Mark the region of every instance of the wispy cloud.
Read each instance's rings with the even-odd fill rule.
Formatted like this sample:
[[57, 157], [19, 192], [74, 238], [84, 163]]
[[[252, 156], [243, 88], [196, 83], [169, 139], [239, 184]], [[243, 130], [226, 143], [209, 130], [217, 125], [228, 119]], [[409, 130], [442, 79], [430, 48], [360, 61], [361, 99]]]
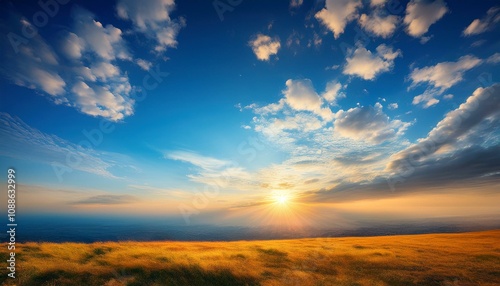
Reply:
[[485, 32], [494, 28], [494, 27], [500, 20], [500, 6], [496, 6], [489, 9], [486, 14], [482, 19], [474, 19], [464, 30], [462, 35], [467, 36], [477, 35]]
[[95, 195], [97, 196], [93, 196], [71, 203], [74, 205], [109, 205], [126, 204], [135, 203], [139, 201], [139, 198], [129, 195]]
[[53, 163], [61, 164], [69, 168], [109, 178], [117, 178], [109, 170], [118, 164], [113, 158], [117, 158], [117, 154], [102, 152], [77, 145], [54, 135], [46, 134], [28, 125], [18, 118], [14, 117], [7, 113], [0, 113], [0, 134], [3, 139], [0, 143], [0, 155], [12, 158], [44, 163], [50, 165]]

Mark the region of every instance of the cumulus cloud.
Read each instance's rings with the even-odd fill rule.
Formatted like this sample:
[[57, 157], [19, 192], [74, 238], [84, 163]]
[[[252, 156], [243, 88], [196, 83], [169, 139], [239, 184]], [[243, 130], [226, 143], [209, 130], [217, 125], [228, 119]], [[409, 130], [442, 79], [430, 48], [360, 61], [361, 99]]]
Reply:
[[393, 35], [393, 34], [396, 29], [397, 25], [400, 20], [400, 18], [394, 15], [383, 16], [380, 9], [375, 9], [370, 15], [362, 14], [358, 20], [361, 27], [367, 31], [372, 33], [383, 38], [387, 38]]
[[175, 8], [175, 0], [152, 0], [143, 2], [131, 0], [120, 0], [116, 7], [117, 13], [120, 18], [132, 21], [136, 30], [144, 34], [148, 37], [156, 40], [157, 44], [154, 49], [157, 52], [163, 52], [168, 48], [175, 48], [177, 45], [177, 36], [180, 30], [185, 25], [185, 21], [182, 17], [177, 20], [172, 19], [170, 15]]
[[258, 59], [264, 61], [268, 61], [272, 55], [276, 55], [278, 52], [281, 46], [280, 42], [278, 38], [272, 38], [269, 36], [261, 34], [257, 34], [253, 39], [249, 41], [249, 44], [257, 58]]
[[381, 103], [376, 103], [375, 106], [360, 107], [352, 108], [346, 111], [342, 110], [338, 111], [335, 115], [334, 132], [336, 132], [342, 136], [357, 140], [365, 140], [375, 144], [378, 144], [396, 137], [403, 134], [405, 130], [409, 127], [410, 123], [406, 123], [399, 120], [392, 120], [383, 112]]
[[404, 22], [407, 26], [407, 33], [414, 37], [421, 37], [428, 32], [429, 27], [443, 17], [448, 11], [446, 4], [443, 0], [436, 0], [432, 2], [425, 1], [419, 0], [413, 0], [408, 3], [406, 10], [406, 14], [404, 18]]
[[[56, 41], [56, 49], [38, 34], [30, 40], [29, 45], [20, 45], [18, 53], [14, 54], [13, 48], [6, 45], [2, 57], [6, 59], [1, 70], [15, 84], [42, 91], [48, 94], [48, 98], [57, 104], [63, 104], [77, 108], [81, 112], [89, 115], [102, 117], [115, 121], [120, 120], [133, 113], [134, 100], [130, 96], [132, 88], [126, 73], [119, 69], [117, 62], [121, 60], [130, 60], [131, 56], [123, 38], [121, 30], [111, 25], [104, 25], [95, 19], [94, 15], [85, 9], [75, 6], [72, 12], [73, 23], [70, 31], [63, 32]], [[23, 18], [14, 15], [15, 22], [10, 25], [13, 29], [32, 28], [30, 23]]]
[[346, 97], [345, 93], [341, 91], [344, 87], [339, 82], [335, 81], [331, 81], [327, 83], [326, 89], [322, 96], [328, 103], [332, 105], [336, 105], [338, 100]]
[[443, 62], [436, 65], [422, 68], [417, 68], [413, 69], [410, 75], [410, 79], [412, 80], [412, 87], [421, 83], [427, 83], [430, 85], [423, 94], [416, 96], [413, 100], [413, 104], [417, 105], [422, 103], [425, 108], [436, 104], [440, 101], [436, 97], [440, 95], [449, 88], [463, 80], [463, 76], [465, 72], [481, 64], [484, 61], [482, 60], [470, 55], [460, 57], [457, 62]]
[[359, 0], [326, 0], [325, 8], [315, 14], [315, 17], [333, 33], [336, 40], [344, 31], [346, 24], [358, 17], [358, 9], [362, 7], [362, 2]]
[[375, 54], [363, 47], [358, 47], [346, 58], [347, 62], [343, 70], [343, 74], [358, 76], [366, 80], [372, 80], [381, 73], [389, 71], [393, 68], [395, 58], [402, 55], [400, 50], [393, 51], [392, 47], [381, 44], [376, 48], [376, 52]]
[[307, 79], [303, 80], [292, 80], [290, 79], [286, 81], [286, 88], [283, 92], [286, 102], [289, 106], [295, 110], [300, 111], [310, 111], [326, 119], [331, 118], [332, 114], [330, 109], [327, 107], [323, 107], [323, 101], [321, 97], [315, 91], [311, 81]]
[[[108, 61], [119, 59], [130, 59], [130, 55], [123, 39], [121, 30], [109, 24], [105, 26], [100, 22], [95, 20], [95, 16], [88, 11], [82, 8], [76, 8], [73, 12], [75, 34], [80, 40], [75, 42], [73, 34], [70, 36], [69, 41], [73, 43], [73, 48], [75, 49], [72, 54], [76, 54], [80, 51], [84, 50], [91, 51], [101, 58]], [[76, 46], [79, 42], [80, 46]]]
[[486, 15], [481, 19], [475, 19], [464, 29], [463, 34], [465, 36], [470, 36], [480, 34], [492, 29], [500, 20], [500, 6], [496, 6], [489, 9]]

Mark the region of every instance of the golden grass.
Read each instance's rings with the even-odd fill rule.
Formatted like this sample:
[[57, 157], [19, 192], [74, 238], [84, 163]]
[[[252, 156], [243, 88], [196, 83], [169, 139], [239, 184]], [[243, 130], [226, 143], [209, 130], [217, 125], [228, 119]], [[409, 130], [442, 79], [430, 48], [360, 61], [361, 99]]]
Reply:
[[[70, 243], [27, 243], [17, 245], [17, 279], [8, 278], [4, 267], [0, 281], [4, 285], [153, 285], [334, 285], [435, 285], [454, 286], [477, 285], [500, 285], [500, 230], [473, 233], [414, 235], [356, 238], [325, 238], [263, 241], [209, 242], [113, 242], [86, 244]], [[7, 246], [3, 244], [0, 251], [2, 261], [7, 260]]]

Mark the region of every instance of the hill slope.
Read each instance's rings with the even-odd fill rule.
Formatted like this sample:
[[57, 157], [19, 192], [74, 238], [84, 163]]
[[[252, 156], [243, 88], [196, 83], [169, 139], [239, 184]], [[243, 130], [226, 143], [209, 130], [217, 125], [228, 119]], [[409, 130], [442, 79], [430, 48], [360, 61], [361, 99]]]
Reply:
[[[443, 285], [448, 286], [471, 285], [500, 285], [500, 230], [473, 233], [415, 235], [357, 238], [327, 238], [261, 241], [213, 242], [116, 242], [85, 244], [67, 243], [29, 243], [16, 245], [17, 259], [16, 279], [9, 278], [3, 266], [0, 281], [4, 285], [160, 285], [379, 285]], [[7, 245], [2, 243], [0, 253], [2, 262], [8, 260]]]

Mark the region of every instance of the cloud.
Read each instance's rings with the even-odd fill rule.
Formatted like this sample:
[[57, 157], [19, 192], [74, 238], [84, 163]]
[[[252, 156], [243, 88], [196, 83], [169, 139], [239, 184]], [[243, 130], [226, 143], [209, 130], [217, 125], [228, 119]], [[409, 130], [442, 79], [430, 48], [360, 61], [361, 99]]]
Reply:
[[499, 63], [500, 61], [500, 53], [496, 53], [487, 58], [486, 62], [488, 63], [495, 64]]
[[332, 105], [336, 105], [338, 100], [346, 97], [345, 93], [340, 90], [344, 88], [339, 82], [335, 81], [331, 81], [327, 83], [327, 84], [325, 92], [321, 95], [328, 103]]
[[299, 7], [303, 4], [303, 0], [290, 0], [290, 7], [295, 8]]
[[363, 47], [359, 47], [352, 51], [348, 57], [346, 58], [347, 62], [343, 70], [343, 74], [358, 76], [366, 80], [372, 80], [381, 73], [389, 71], [393, 68], [395, 57], [401, 56], [401, 50], [393, 51], [392, 47], [381, 44], [376, 49], [376, 54], [375, 54]]
[[349, 201], [397, 196], [418, 192], [439, 193], [448, 193], [469, 192], [473, 189], [476, 195], [493, 192], [498, 189], [498, 184], [500, 177], [500, 87], [498, 83], [486, 88], [479, 88], [462, 104], [456, 109], [450, 112], [423, 138], [399, 152], [395, 152], [389, 159], [384, 172], [373, 178], [355, 182], [346, 180], [341, 182], [333, 187], [304, 193], [304, 197], [308, 197], [313, 201], [329, 202]]
[[430, 85], [423, 94], [416, 96], [413, 100], [414, 105], [423, 103], [424, 107], [428, 107], [438, 103], [439, 101], [436, 97], [440, 95], [449, 88], [463, 80], [463, 76], [465, 72], [477, 66], [484, 61], [471, 55], [461, 56], [456, 62], [445, 62], [439, 63], [434, 66], [430, 66], [422, 68], [414, 68], [409, 76], [412, 81], [411, 88], [421, 83], [427, 83]]
[[388, 168], [394, 170], [401, 169], [404, 163], [409, 160], [416, 161], [422, 161], [424, 159], [440, 152], [450, 152], [444, 147], [452, 147], [451, 151], [456, 150], [460, 146], [464, 147], [486, 144], [496, 141], [491, 138], [488, 140], [483, 139], [493, 134], [490, 129], [489, 132], [483, 133], [485, 128], [478, 125], [485, 123], [494, 129], [498, 129], [497, 124], [500, 118], [500, 85], [496, 84], [487, 88], [478, 88], [474, 92], [467, 100], [456, 109], [446, 114], [445, 118], [438, 123], [434, 129], [430, 131], [427, 137], [405, 150], [393, 156], [393, 161]]
[[398, 107], [398, 103], [392, 103], [388, 105], [388, 109], [393, 110], [398, 109], [399, 105]]
[[500, 7], [496, 6], [489, 9], [486, 15], [481, 19], [476, 19], [471, 22], [464, 30], [462, 35], [467, 36], [477, 35], [485, 32], [492, 29], [500, 20]]
[[276, 55], [278, 52], [281, 46], [280, 42], [278, 38], [272, 38], [269, 36], [261, 34], [257, 34], [253, 39], [249, 41], [249, 44], [257, 58], [258, 59], [264, 61], [268, 61], [272, 55]]
[[232, 163], [230, 161], [222, 160], [217, 159], [200, 155], [194, 152], [188, 151], [174, 151], [170, 152], [166, 152], [163, 156], [167, 159], [175, 160], [185, 162], [206, 170], [219, 170]]
[[400, 18], [394, 15], [388, 15], [384, 17], [382, 14], [380, 9], [375, 9], [370, 15], [362, 14], [358, 20], [361, 27], [367, 31], [372, 33], [383, 38], [387, 38], [393, 35], [393, 34], [396, 29], [397, 25], [400, 20]]
[[373, 7], [377, 7], [385, 5], [385, 3], [389, 0], [371, 0], [370, 2], [370, 6]]
[[[9, 113], [0, 113], [0, 134], [3, 139], [0, 143], [0, 155], [11, 158], [32, 161], [51, 165], [54, 163], [73, 169], [109, 178], [116, 178], [110, 171], [111, 168], [117, 165], [116, 160], [110, 159], [117, 156], [110, 153], [105, 153], [101, 152], [74, 144], [57, 136], [46, 134], [28, 125], [17, 117], [12, 117]], [[103, 158], [110, 158], [109, 161]]]
[[[101, 22], [95, 20], [93, 14], [82, 8], [75, 6], [72, 12], [73, 24], [70, 31], [65, 31], [58, 35], [56, 41], [57, 45], [51, 45], [38, 34], [30, 40], [29, 45], [21, 44], [18, 48], [19, 52], [15, 55], [13, 49], [7, 43], [3, 43], [5, 52], [0, 56], [5, 64], [0, 70], [13, 82], [18, 85], [45, 92], [50, 100], [57, 104], [62, 104], [74, 107], [84, 114], [102, 117], [115, 121], [121, 120], [127, 116], [133, 114], [134, 101], [130, 95], [132, 89], [127, 74], [118, 67], [117, 61], [130, 60], [131, 56], [123, 39], [121, 30], [111, 25], [104, 26]], [[16, 31], [28, 26], [32, 28], [30, 23], [20, 16], [13, 15], [12, 29]]]
[[163, 52], [167, 50], [167, 48], [175, 48], [177, 45], [177, 36], [181, 28], [185, 26], [185, 21], [182, 17], [177, 20], [173, 20], [170, 15], [175, 8], [175, 0], [153, 0], [142, 2], [131, 0], [119, 0], [116, 7], [117, 14], [120, 18], [132, 21], [136, 30], [139, 32], [143, 33], [148, 37], [156, 40], [157, 43], [154, 49], [157, 52]]
[[412, 0], [407, 4], [406, 13], [404, 20], [404, 22], [407, 26], [407, 33], [414, 37], [421, 37], [428, 32], [429, 27], [443, 17], [448, 11], [446, 4], [443, 0], [436, 0], [432, 2], [416, 0]]
[[352, 108], [346, 111], [342, 110], [338, 111], [335, 116], [334, 131], [342, 136], [356, 140], [364, 140], [375, 144], [379, 144], [385, 141], [393, 139], [402, 134], [409, 127], [410, 123], [406, 123], [399, 120], [390, 120], [388, 116], [383, 112], [381, 103], [376, 103], [374, 107], [360, 107]]
[[301, 80], [292, 80], [290, 79], [286, 81], [286, 88], [283, 92], [287, 104], [293, 109], [299, 111], [309, 111], [314, 113], [317, 115], [322, 117], [327, 120], [331, 118], [333, 115], [331, 111], [328, 107], [323, 107], [323, 102], [322, 97], [318, 95], [315, 91], [311, 81], [307, 79]]
[[362, 7], [362, 2], [359, 0], [326, 0], [325, 8], [315, 14], [315, 17], [333, 33], [336, 40], [343, 32], [345, 28], [346, 24], [358, 17], [358, 9]]
[[[82, 8], [75, 8], [72, 15], [74, 22], [74, 34], [69, 37], [68, 41], [72, 43], [74, 49], [78, 50], [80, 55], [87, 50], [92, 52], [102, 59], [108, 61], [119, 59], [130, 59], [130, 55], [123, 39], [121, 30], [109, 24], [105, 26], [100, 22], [95, 20], [95, 16], [88, 11]], [[72, 57], [74, 57], [78, 52], [72, 50]], [[75, 35], [81, 40], [75, 41], [74, 37]], [[78, 42], [81, 46], [76, 46]]]
[[152, 63], [148, 61], [141, 59], [137, 59], [136, 61], [137, 65], [143, 69], [143, 70], [148, 71], [149, 71], [152, 66]]
[[137, 197], [129, 195], [97, 195], [95, 196], [89, 197], [85, 199], [77, 201], [72, 203], [74, 205], [108, 205], [125, 204], [134, 203], [140, 200]]

